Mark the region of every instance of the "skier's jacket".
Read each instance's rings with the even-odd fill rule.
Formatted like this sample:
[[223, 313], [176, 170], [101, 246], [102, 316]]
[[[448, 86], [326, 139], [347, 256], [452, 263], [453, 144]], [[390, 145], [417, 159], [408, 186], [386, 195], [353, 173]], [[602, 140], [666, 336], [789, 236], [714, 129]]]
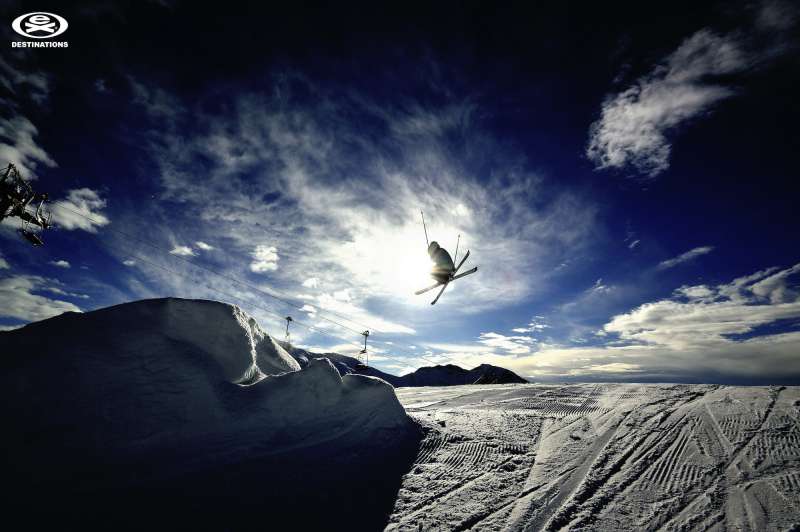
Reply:
[[431, 275], [437, 280], [441, 282], [445, 282], [453, 271], [455, 267], [452, 258], [447, 251], [439, 246], [436, 241], [430, 243], [428, 249], [428, 253], [431, 259], [435, 264]]

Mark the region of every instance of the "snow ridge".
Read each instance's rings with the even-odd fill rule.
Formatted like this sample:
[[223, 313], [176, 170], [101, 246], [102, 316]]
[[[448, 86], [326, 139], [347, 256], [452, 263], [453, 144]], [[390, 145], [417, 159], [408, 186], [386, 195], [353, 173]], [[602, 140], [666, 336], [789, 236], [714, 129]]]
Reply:
[[[180, 517], [175, 496], [196, 491], [186, 504], [206, 496], [226, 501], [204, 509], [213, 519], [224, 518], [233, 506], [250, 511], [265, 500], [294, 508], [306, 497], [315, 497], [306, 482], [332, 482], [356, 460], [386, 459], [414, 445], [420, 429], [406, 414], [389, 383], [361, 375], [341, 375], [327, 359], [312, 359], [304, 369], [246, 313], [237, 307], [214, 301], [166, 298], [133, 302], [86, 313], [69, 313], [0, 334], [0, 415], [11, 429], [4, 438], [2, 466], [7, 485], [16, 487], [9, 506], [23, 508], [42, 498], [62, 505], [61, 512], [76, 512], [79, 521], [98, 508], [84, 509], [85, 501], [104, 500], [110, 513], [139, 497]], [[331, 504], [350, 493], [345, 489], [343, 494], [322, 499], [319, 504]], [[341, 482], [367, 482], [360, 471]], [[285, 479], [278, 484], [253, 488], [275, 476]]]

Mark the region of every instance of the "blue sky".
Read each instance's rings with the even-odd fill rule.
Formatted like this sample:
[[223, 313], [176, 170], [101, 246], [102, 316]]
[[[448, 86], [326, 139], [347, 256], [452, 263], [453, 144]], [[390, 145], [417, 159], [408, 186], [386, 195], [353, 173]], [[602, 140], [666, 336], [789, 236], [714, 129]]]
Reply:
[[[0, 327], [11, 328], [66, 311], [85, 311], [139, 298], [171, 296], [220, 299], [241, 305], [275, 336], [282, 337], [284, 315], [293, 315], [292, 341], [305, 347], [352, 353], [369, 327], [373, 365], [396, 374], [433, 363], [498, 364], [535, 380], [610, 380], [760, 383], [800, 381], [800, 257], [795, 156], [798, 144], [796, 7], [778, 2], [660, 7], [649, 12], [640, 6], [553, 7], [533, 12], [478, 3], [402, 8], [207, 11], [187, 3], [157, 2], [126, 9], [110, 2], [51, 8], [70, 21], [68, 49], [7, 49], [2, 56], [0, 159], [16, 163], [37, 189], [51, 193], [56, 226], [37, 250], [22, 242], [7, 219], [0, 230]], [[480, 272], [450, 286], [436, 307], [413, 291], [431, 284], [419, 209], [425, 210], [430, 236], [452, 251], [458, 234]], [[30, 8], [13, 2], [3, 9], [5, 41], [13, 40], [9, 22]], [[291, 307], [262, 292], [292, 301]]]

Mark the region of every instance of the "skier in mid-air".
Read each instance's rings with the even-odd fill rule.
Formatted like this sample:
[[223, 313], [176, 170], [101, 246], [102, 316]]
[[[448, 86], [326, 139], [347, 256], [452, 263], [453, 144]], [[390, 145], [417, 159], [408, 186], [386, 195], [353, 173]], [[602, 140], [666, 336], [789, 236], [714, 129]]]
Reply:
[[455, 268], [454, 262], [449, 253], [435, 241], [430, 243], [428, 249], [428, 253], [434, 264], [431, 275], [434, 279], [443, 284], [448, 281], [450, 276]]
[[[430, 276], [437, 281], [434, 285], [415, 292], [416, 296], [440, 286], [442, 287], [436, 298], [431, 303], [432, 306], [438, 301], [448, 284], [457, 279], [476, 272], [477, 267], [457, 275], [458, 271], [470, 254], [469, 249], [457, 267], [453, 259], [448, 252], [435, 241], [428, 243], [428, 253], [434, 265]], [[427, 230], [425, 226], [424, 215], [421, 213], [427, 243]], [[458, 251], [458, 242], [456, 248], [456, 259]]]

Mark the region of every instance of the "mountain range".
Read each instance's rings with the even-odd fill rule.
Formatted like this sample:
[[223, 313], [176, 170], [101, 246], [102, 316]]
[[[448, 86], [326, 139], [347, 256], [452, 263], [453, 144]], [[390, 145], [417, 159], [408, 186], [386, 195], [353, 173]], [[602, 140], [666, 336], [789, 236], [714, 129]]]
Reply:
[[292, 346], [285, 342], [277, 342], [304, 368], [313, 358], [328, 358], [341, 375], [354, 374], [366, 375], [380, 378], [396, 387], [435, 386], [446, 386], [470, 384], [520, 384], [529, 382], [508, 369], [488, 364], [482, 364], [470, 370], [451, 364], [422, 367], [410, 373], [400, 376], [393, 375], [364, 364], [356, 358], [336, 353], [314, 353]]

